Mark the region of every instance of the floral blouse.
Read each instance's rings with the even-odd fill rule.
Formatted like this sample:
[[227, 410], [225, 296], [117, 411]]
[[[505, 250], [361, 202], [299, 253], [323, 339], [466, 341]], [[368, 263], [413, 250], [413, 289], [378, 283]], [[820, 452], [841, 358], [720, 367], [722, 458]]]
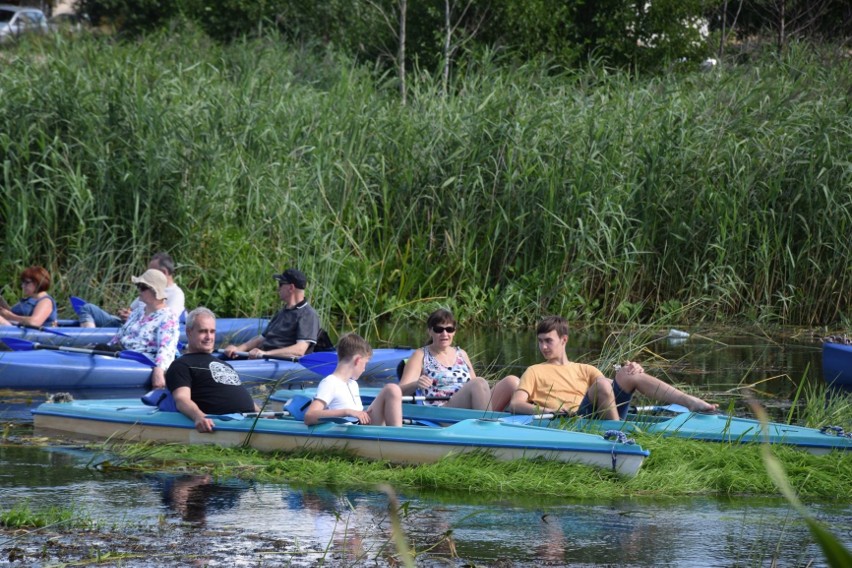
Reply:
[[127, 320], [108, 344], [113, 345], [120, 344], [123, 349], [140, 352], [152, 358], [156, 365], [166, 371], [177, 355], [177, 348], [180, 331], [178, 318], [173, 311], [166, 307], [146, 315], [144, 304], [133, 310]]

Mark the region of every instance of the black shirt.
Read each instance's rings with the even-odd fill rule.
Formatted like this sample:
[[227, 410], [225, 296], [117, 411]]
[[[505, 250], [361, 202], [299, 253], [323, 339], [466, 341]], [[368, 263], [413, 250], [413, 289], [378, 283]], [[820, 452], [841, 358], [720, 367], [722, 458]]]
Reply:
[[242, 384], [238, 374], [229, 364], [208, 353], [189, 353], [178, 358], [170, 365], [165, 377], [167, 386], [171, 392], [181, 387], [191, 388], [191, 398], [202, 411], [208, 414], [226, 414], [240, 412], [251, 412], [255, 411], [254, 402], [250, 394]]
[[299, 341], [304, 341], [312, 344], [316, 343], [320, 327], [318, 314], [304, 299], [292, 308], [284, 308], [277, 313], [262, 334], [264, 339], [261, 346], [261, 350], [270, 350], [293, 345]]

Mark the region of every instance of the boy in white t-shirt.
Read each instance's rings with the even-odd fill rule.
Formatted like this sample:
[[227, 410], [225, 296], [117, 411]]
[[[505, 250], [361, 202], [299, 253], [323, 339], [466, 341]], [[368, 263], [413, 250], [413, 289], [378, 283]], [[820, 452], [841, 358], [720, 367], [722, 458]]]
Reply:
[[368, 408], [364, 411], [357, 380], [363, 372], [372, 354], [372, 349], [366, 340], [354, 333], [343, 335], [339, 340], [337, 348], [338, 362], [334, 372], [319, 383], [316, 395], [305, 413], [304, 422], [308, 425], [314, 425], [324, 418], [354, 417], [362, 424], [402, 426], [402, 393], [398, 384], [386, 384]]

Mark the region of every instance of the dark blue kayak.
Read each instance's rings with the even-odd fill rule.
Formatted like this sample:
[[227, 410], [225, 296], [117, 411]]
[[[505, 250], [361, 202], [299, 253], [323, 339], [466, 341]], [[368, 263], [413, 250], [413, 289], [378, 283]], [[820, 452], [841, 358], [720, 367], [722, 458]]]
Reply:
[[[139, 360], [102, 355], [94, 355], [45, 349], [0, 352], [0, 389], [33, 389], [42, 390], [104, 388], [145, 388], [151, 372], [151, 364], [146, 364], [144, 356]], [[333, 371], [337, 361], [337, 354], [333, 352], [316, 352], [300, 358], [299, 362], [271, 359], [241, 360], [229, 360], [244, 382], [301, 381], [318, 381]], [[395, 376], [397, 364], [413, 352], [409, 349], [376, 349], [364, 375], [380, 380]]]
[[852, 345], [827, 342], [823, 344], [823, 376], [827, 385], [852, 390]]
[[[56, 327], [45, 327], [41, 329], [34, 329], [15, 326], [0, 326], [0, 338], [22, 339], [33, 342], [52, 345], [79, 346], [108, 342], [118, 333], [118, 328], [79, 328], [79, 322], [71, 321], [59, 322], [69, 324]], [[220, 318], [216, 320], [217, 326], [217, 341], [220, 346], [242, 343], [262, 333], [268, 323], [268, 319], [260, 318]], [[180, 341], [187, 342], [183, 324], [181, 324], [181, 334]]]

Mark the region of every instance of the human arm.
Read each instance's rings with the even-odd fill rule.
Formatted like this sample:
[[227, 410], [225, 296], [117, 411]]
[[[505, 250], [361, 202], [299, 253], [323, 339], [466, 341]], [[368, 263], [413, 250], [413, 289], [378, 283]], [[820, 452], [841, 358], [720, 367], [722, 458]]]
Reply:
[[0, 308], [0, 315], [12, 324], [19, 324], [27, 326], [39, 327], [45, 325], [49, 325], [55, 323], [48, 320], [53, 310], [53, 302], [50, 297], [46, 296], [37, 301], [30, 316], [15, 314], [11, 309], [4, 308]]
[[402, 390], [403, 395], [412, 395], [418, 388], [427, 389], [432, 385], [432, 379], [423, 374], [423, 368], [424, 354], [422, 349], [417, 349], [406, 362], [399, 385]]
[[259, 347], [249, 351], [249, 359], [261, 358], [265, 356], [286, 357], [300, 357], [306, 354], [307, 351], [311, 344], [305, 341], [298, 341], [294, 344], [289, 346], [262, 351]]
[[519, 389], [514, 392], [510, 401], [507, 407], [507, 411], [514, 414], [525, 414], [530, 415], [545, 411], [549, 411], [549, 409], [544, 409], [534, 404], [529, 402], [529, 394], [524, 390]]
[[465, 350], [459, 348], [459, 352], [467, 366], [470, 374], [470, 379], [474, 379], [478, 375], [476, 375], [472, 364], [470, 359]]
[[214, 424], [191, 398], [191, 389], [188, 387], [178, 387], [172, 393], [178, 411], [186, 416], [193, 421], [197, 430], [202, 433], [208, 433], [214, 431]]
[[151, 378], [152, 388], [161, 388], [165, 387], [165, 372], [177, 356], [177, 347], [179, 335], [179, 325], [176, 318], [170, 311], [163, 311], [169, 315], [158, 321], [157, 329], [157, 351], [154, 358], [155, 367], [152, 371]]
[[239, 352], [251, 351], [259, 347], [262, 343], [264, 339], [262, 335], [259, 335], [247, 341], [238, 345], [231, 344], [225, 347], [224, 352], [226, 356], [231, 359], [236, 358]]
[[323, 418], [346, 417], [350, 416], [356, 418], [362, 424], [370, 424], [370, 417], [368, 413], [362, 410], [351, 409], [347, 408], [329, 409], [326, 403], [318, 398], [315, 398], [311, 403], [304, 416], [304, 423], [309, 426], [315, 425], [320, 422]]

